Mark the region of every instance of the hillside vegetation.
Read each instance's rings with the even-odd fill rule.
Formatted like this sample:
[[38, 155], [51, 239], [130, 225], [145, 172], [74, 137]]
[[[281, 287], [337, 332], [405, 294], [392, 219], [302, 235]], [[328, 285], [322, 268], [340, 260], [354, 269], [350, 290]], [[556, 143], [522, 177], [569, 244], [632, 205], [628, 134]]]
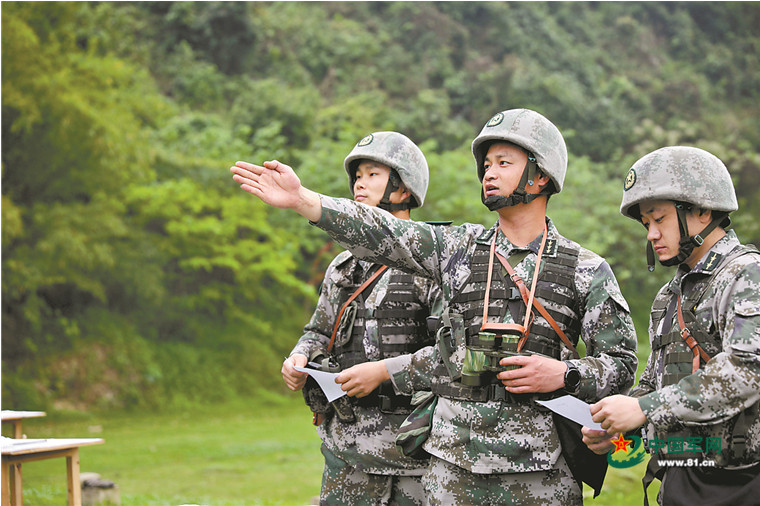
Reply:
[[426, 205], [413, 218], [491, 224], [496, 218], [481, 205], [469, 143], [492, 114], [509, 108], [530, 107], [549, 117], [564, 133], [571, 154], [565, 190], [550, 201], [549, 211], [562, 233], [608, 258], [632, 307], [645, 357], [648, 308], [658, 287], [673, 274], [666, 269], [646, 272], [643, 228], [618, 214], [623, 175], [636, 159], [663, 145], [686, 144], [705, 148], [727, 162], [741, 201], [734, 223], [742, 241], [760, 243], [760, 4], [753, 2], [517, 2], [282, 2], [4, 2], [2, 8], [2, 407], [22, 409], [164, 409], [259, 395], [263, 389], [283, 391], [278, 368], [310, 315], [324, 268], [339, 250], [322, 233], [292, 213], [270, 209], [236, 188], [227, 168], [237, 160], [259, 162], [275, 158], [294, 166], [306, 186], [329, 195], [350, 196], [342, 161], [357, 140], [373, 130], [398, 130], [416, 141], [427, 155], [432, 179]]

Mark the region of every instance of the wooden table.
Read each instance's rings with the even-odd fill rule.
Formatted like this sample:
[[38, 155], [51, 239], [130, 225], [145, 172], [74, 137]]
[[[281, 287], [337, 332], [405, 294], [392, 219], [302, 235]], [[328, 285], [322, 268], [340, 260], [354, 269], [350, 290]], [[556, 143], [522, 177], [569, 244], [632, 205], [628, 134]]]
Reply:
[[79, 447], [92, 445], [103, 444], [105, 440], [97, 438], [73, 439], [26, 439], [16, 440], [4, 437], [2, 448], [2, 506], [19, 506], [23, 505], [21, 467], [22, 463], [53, 458], [66, 457], [68, 495], [68, 506], [81, 506], [81, 494], [79, 452]]
[[2, 422], [8, 422], [12, 424], [14, 428], [14, 433], [13, 437], [16, 439], [23, 439], [22, 420], [32, 418], [43, 417], [47, 414], [43, 411], [24, 411], [2, 410], [1, 414]]

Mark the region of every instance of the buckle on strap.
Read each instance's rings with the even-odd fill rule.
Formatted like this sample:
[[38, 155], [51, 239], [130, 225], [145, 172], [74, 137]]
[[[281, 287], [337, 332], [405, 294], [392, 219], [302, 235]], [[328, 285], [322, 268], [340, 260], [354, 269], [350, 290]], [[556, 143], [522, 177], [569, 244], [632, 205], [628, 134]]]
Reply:
[[688, 328], [681, 329], [681, 339], [685, 342], [691, 351], [698, 353], [698, 350], [694, 350], [699, 348], [699, 344], [696, 340], [692, 335]]
[[511, 402], [512, 400], [511, 394], [509, 393], [501, 382], [496, 383], [492, 383], [487, 386], [487, 400], [496, 400], [504, 402]]

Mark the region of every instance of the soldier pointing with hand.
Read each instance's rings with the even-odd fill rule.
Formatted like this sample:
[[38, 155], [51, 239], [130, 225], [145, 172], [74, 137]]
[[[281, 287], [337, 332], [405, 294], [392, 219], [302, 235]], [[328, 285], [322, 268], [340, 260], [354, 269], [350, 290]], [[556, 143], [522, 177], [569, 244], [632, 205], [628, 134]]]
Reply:
[[[319, 195], [303, 187], [291, 168], [278, 162], [265, 162], [263, 167], [239, 161], [231, 170], [241, 187], [272, 206], [293, 209], [329, 234], [359, 258], [388, 265], [435, 281], [443, 290], [445, 305], [435, 345], [412, 354], [383, 360], [396, 391], [406, 393], [430, 389], [437, 397], [430, 435], [423, 447], [432, 457], [422, 481], [429, 504], [582, 504], [582, 480], [591, 481], [598, 492], [603, 474], [594, 480], [583, 474], [588, 469], [572, 449], [572, 442], [582, 445], [579, 425], [563, 431], [549, 411], [533, 401], [571, 393], [590, 403], [630, 388], [636, 368], [635, 335], [627, 306], [607, 261], [561, 235], [546, 214], [548, 198], [562, 189], [567, 168], [567, 150], [561, 133], [547, 118], [532, 110], [514, 109], [495, 114], [472, 143], [483, 203], [498, 216], [492, 228], [474, 224], [440, 227], [397, 219], [387, 213], [346, 200]], [[579, 357], [575, 348], [580, 338], [586, 343], [587, 356]]]

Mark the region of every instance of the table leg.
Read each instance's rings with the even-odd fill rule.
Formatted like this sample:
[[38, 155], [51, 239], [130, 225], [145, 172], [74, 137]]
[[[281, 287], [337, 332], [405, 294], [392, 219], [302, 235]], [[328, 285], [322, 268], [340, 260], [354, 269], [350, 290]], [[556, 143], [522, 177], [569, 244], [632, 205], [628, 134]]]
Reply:
[[17, 420], [12, 422], [14, 430], [14, 438], [17, 439], [22, 439], [23, 437], [22, 423], [21, 420]]
[[23, 502], [22, 491], [22, 486], [21, 463], [12, 463], [4, 461], [2, 464], [2, 489], [2, 506], [22, 506]]
[[15, 506], [23, 506], [22, 483], [22, 474], [21, 463], [12, 463], [10, 471], [10, 483], [11, 503]]
[[68, 502], [69, 506], [81, 506], [81, 492], [80, 473], [79, 448], [73, 448], [66, 458], [67, 467], [68, 489]]
[[10, 480], [10, 464], [3, 460], [2, 465], [2, 483], [0, 486], [0, 490], [1, 502], [2, 506], [10, 506], [10, 494], [9, 490], [10, 488], [9, 484]]

